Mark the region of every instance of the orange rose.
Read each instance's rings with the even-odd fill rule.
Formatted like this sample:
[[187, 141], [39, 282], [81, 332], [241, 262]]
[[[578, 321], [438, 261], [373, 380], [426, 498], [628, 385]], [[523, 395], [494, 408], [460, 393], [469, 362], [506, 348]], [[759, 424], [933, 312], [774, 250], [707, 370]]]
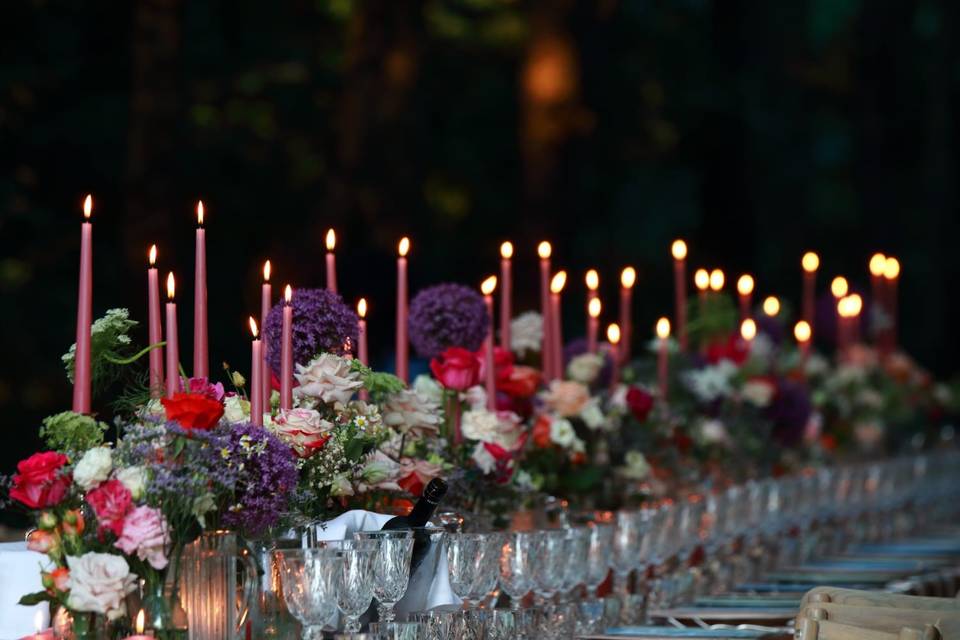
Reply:
[[535, 445], [540, 448], [547, 448], [551, 446], [551, 440], [550, 436], [552, 419], [547, 415], [539, 415], [533, 426], [532, 434], [533, 440]]

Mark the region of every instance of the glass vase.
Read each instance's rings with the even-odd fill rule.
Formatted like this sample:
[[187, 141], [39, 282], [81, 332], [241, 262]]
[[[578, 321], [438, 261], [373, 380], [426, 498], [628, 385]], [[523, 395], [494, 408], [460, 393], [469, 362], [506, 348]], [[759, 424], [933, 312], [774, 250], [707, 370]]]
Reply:
[[[157, 578], [147, 580], [142, 604], [145, 616], [145, 629], [151, 631], [150, 635], [161, 640], [188, 640], [188, 625], [186, 613], [181, 604], [179, 591], [176, 578], [176, 570], [169, 572], [167, 579]], [[130, 618], [136, 618], [134, 613]]]
[[88, 612], [72, 612], [72, 640], [110, 640], [109, 628], [105, 616], [99, 614]]

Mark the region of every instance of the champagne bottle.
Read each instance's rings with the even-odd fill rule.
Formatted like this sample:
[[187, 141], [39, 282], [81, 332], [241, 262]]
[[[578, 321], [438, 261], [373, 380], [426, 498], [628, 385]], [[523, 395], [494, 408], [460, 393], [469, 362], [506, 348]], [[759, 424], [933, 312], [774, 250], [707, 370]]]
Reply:
[[448, 486], [446, 482], [439, 478], [433, 478], [423, 490], [422, 494], [407, 516], [397, 516], [389, 520], [382, 526], [381, 530], [412, 529], [426, 526], [436, 509], [440, 501], [446, 493]]

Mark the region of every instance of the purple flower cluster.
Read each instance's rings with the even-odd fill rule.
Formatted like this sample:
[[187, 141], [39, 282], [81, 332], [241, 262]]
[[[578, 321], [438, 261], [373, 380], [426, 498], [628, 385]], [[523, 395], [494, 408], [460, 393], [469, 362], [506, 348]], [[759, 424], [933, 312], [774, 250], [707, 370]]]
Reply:
[[298, 477], [294, 456], [290, 448], [270, 432], [261, 427], [246, 423], [231, 426], [217, 433], [225, 442], [219, 454], [230, 471], [236, 470], [238, 474], [232, 503], [228, 504], [223, 517], [223, 524], [239, 530], [249, 537], [256, 537], [278, 523], [289, 503], [290, 497], [297, 485]]
[[490, 318], [481, 295], [469, 287], [449, 282], [429, 287], [420, 291], [411, 301], [409, 309], [409, 339], [420, 357], [432, 359], [448, 348], [454, 346], [476, 351], [481, 345], [489, 328]]
[[[294, 289], [291, 303], [293, 310], [292, 340], [294, 362], [305, 365], [323, 351], [343, 355], [345, 346], [348, 342], [353, 350], [357, 347], [359, 331], [357, 315], [345, 304], [340, 296], [325, 289]], [[269, 350], [269, 363], [274, 372], [279, 374], [281, 362], [282, 304], [276, 304], [269, 313], [263, 331]]]
[[805, 386], [799, 383], [786, 380], [779, 380], [777, 387], [777, 393], [767, 412], [768, 417], [773, 423], [773, 436], [782, 446], [793, 447], [801, 443], [806, 427], [813, 410], [809, 393]]

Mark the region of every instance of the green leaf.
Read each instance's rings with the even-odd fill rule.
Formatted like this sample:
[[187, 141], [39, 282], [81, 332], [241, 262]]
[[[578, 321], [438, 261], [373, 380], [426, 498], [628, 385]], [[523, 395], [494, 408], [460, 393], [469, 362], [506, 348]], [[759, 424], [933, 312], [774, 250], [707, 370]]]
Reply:
[[32, 606], [44, 602], [55, 602], [55, 599], [45, 591], [39, 591], [22, 596], [18, 602], [19, 605], [26, 606]]

